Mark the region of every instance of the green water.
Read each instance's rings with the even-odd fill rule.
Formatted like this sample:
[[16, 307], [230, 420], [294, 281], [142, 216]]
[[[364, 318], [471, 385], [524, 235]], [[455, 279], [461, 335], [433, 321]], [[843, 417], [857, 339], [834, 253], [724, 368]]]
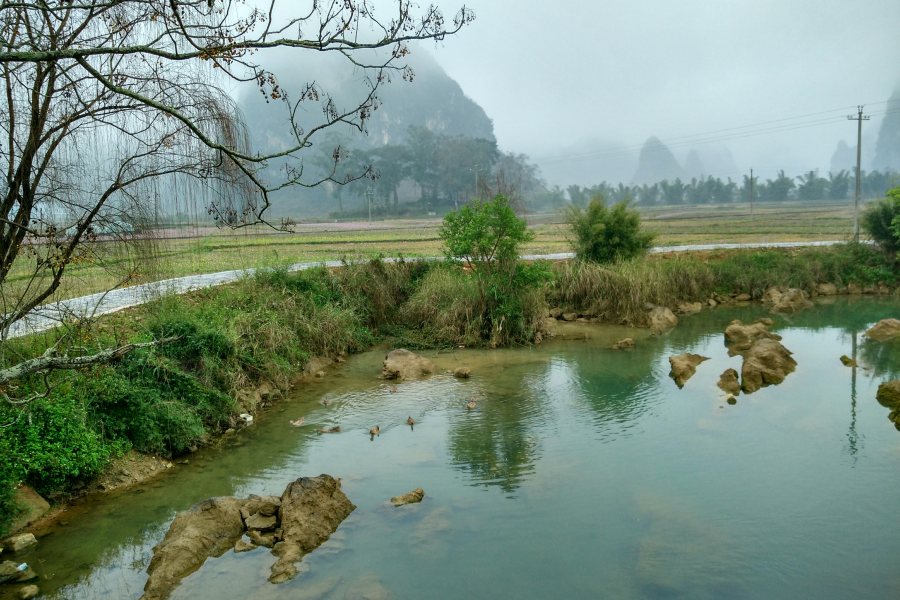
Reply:
[[[687, 318], [666, 335], [652, 339], [647, 331], [592, 327], [587, 340], [557, 339], [535, 349], [427, 353], [442, 370], [469, 365], [474, 377], [459, 381], [445, 374], [399, 385], [396, 394], [377, 378], [384, 349], [355, 357], [321, 382], [310, 383], [221, 448], [204, 450], [150, 483], [75, 506], [44, 531], [38, 550], [26, 558], [45, 579], [39, 585], [52, 598], [138, 598], [153, 545], [160, 541], [175, 513], [213, 495], [279, 494], [295, 477], [327, 473], [342, 478], [344, 492], [359, 507], [328, 542], [304, 559], [299, 577], [278, 587], [265, 581], [274, 559], [266, 548], [212, 559], [182, 582], [173, 599], [535, 598], [900, 598], [900, 512], [900, 435], [874, 397], [879, 382], [900, 376], [900, 345], [860, 343], [855, 353], [866, 369], [845, 369], [838, 357], [854, 354], [854, 334], [882, 318], [900, 315], [897, 300], [840, 300], [791, 318], [778, 318], [776, 327], [799, 364], [785, 382], [727, 404], [715, 383], [727, 367], [740, 368], [740, 357], [728, 358], [721, 333], [731, 319], [764, 316], [761, 306], [718, 310]], [[668, 377], [668, 356], [688, 351], [710, 357], [680, 391]], [[394, 509], [385, 501], [420, 486], [427, 492], [423, 503]], [[634, 351], [612, 351], [606, 347], [627, 334], [638, 340]], [[314, 428], [338, 424], [344, 433], [317, 436]], [[294, 429], [287, 422], [302, 415], [307, 425]], [[475, 411], [464, 405], [474, 393], [480, 397]], [[373, 439], [366, 432], [378, 423], [383, 433]], [[417, 421], [413, 429], [404, 424], [409, 414]]]

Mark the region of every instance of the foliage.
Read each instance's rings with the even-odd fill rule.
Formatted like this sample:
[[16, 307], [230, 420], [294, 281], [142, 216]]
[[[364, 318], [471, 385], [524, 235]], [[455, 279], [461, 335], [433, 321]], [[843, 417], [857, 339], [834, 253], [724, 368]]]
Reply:
[[584, 210], [576, 205], [571, 205], [566, 212], [566, 218], [574, 234], [573, 246], [577, 258], [596, 263], [610, 262], [629, 259], [642, 254], [651, 247], [655, 235], [642, 229], [640, 213], [636, 210], [629, 208], [627, 200], [623, 200], [610, 208], [606, 206], [602, 196], [595, 196]]
[[866, 206], [861, 216], [860, 225], [872, 239], [893, 256], [900, 248], [900, 187], [886, 192], [885, 197]]

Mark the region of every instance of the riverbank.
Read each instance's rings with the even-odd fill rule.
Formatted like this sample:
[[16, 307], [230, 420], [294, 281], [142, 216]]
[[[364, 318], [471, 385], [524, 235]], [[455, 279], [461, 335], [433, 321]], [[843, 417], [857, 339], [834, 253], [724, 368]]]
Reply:
[[[471, 270], [427, 261], [374, 262], [290, 273], [286, 269], [262, 271], [231, 284], [170, 297], [105, 317], [87, 341], [95, 344], [178, 336], [177, 341], [157, 348], [137, 351], [112, 364], [84, 372], [56, 374], [51, 396], [34, 402], [24, 413], [5, 406], [0, 413], [4, 423], [11, 423], [0, 444], [5, 460], [0, 475], [0, 515], [11, 515], [11, 488], [22, 480], [43, 494], [64, 498], [77, 484], [103, 474], [112, 460], [132, 450], [172, 460], [216, 439], [214, 435], [241, 426], [241, 414], [251, 414], [333, 363], [388, 339], [394, 347], [439, 348], [535, 344], [551, 333], [550, 308], [585, 319], [642, 327], [649, 325], [648, 305], [676, 308], [681, 304], [712, 303], [745, 295], [757, 300], [772, 286], [798, 287], [814, 294], [820, 284], [834, 284], [836, 292], [894, 293], [898, 280], [894, 262], [869, 245], [847, 245], [822, 248], [723, 251], [659, 256], [603, 267], [572, 262], [531, 264], [528, 283], [517, 297], [501, 299], [502, 318], [487, 322]], [[24, 357], [39, 353], [54, 341], [55, 331], [13, 342]]]

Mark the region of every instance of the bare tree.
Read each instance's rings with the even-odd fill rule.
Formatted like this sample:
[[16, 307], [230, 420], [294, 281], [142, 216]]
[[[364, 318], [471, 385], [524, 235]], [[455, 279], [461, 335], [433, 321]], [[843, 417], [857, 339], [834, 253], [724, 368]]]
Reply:
[[[233, 0], [0, 0], [0, 162], [6, 173], [0, 197], [0, 391], [8, 401], [22, 402], [13, 382], [24, 375], [81, 367], [123, 355], [136, 345], [85, 348], [64, 334], [45, 355], [29, 358], [15, 354], [6, 343], [10, 327], [53, 297], [71, 265], [104, 260], [97, 239], [115, 236], [139, 249], [148, 236], [138, 231], [142, 223], [151, 223], [174, 186], [184, 186], [219, 224], [233, 228], [265, 222], [271, 192], [289, 185], [314, 186], [330, 181], [341, 184], [372, 174], [366, 169], [339, 180], [335, 176], [338, 162], [347, 156], [341, 146], [333, 149], [331, 173], [311, 180], [304, 176], [302, 157], [317, 133], [341, 122], [363, 131], [371, 112], [378, 107], [377, 90], [394, 75], [408, 80], [413, 74], [400, 63], [411, 40], [440, 39], [459, 30], [475, 17], [463, 7], [449, 23], [434, 5], [422, 10], [408, 0], [396, 0], [387, 20], [376, 14], [371, 0], [261, 0], [257, 3]], [[305, 84], [296, 98], [289, 98], [274, 75], [260, 66], [265, 51], [284, 47], [305, 57], [318, 53], [338, 53], [367, 74], [370, 92], [351, 107], [339, 107], [315, 81]], [[254, 153], [239, 111], [226, 89], [227, 82], [254, 82], [269, 101], [283, 102], [293, 141], [290, 148], [265, 156]], [[311, 103], [322, 108], [321, 124], [304, 131], [294, 118]], [[262, 171], [274, 163], [286, 173], [270, 188]], [[129, 283], [138, 268], [134, 262], [120, 274], [119, 284]]]

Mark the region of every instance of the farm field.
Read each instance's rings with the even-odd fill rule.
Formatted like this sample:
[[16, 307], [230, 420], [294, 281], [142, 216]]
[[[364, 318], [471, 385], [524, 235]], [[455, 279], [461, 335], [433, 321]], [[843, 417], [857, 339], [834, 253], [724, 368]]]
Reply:
[[[131, 285], [195, 274], [317, 261], [370, 258], [380, 256], [428, 257], [441, 255], [441, 242], [438, 236], [439, 218], [366, 222], [300, 223], [291, 234], [260, 227], [231, 231], [208, 226], [161, 229], [143, 251], [154, 259], [134, 264], [115, 242], [99, 243], [92, 259], [70, 267], [54, 301], [100, 292], [123, 281]], [[656, 246], [669, 246], [718, 243], [747, 243], [836, 240], [850, 239], [853, 228], [852, 201], [841, 203], [756, 205], [752, 219], [748, 205], [671, 206], [643, 209], [646, 226], [658, 234]], [[545, 254], [569, 251], [567, 228], [561, 214], [540, 214], [527, 217], [536, 238], [524, 247], [525, 254]], [[27, 274], [22, 271], [6, 280], [9, 287], [27, 285]]]

